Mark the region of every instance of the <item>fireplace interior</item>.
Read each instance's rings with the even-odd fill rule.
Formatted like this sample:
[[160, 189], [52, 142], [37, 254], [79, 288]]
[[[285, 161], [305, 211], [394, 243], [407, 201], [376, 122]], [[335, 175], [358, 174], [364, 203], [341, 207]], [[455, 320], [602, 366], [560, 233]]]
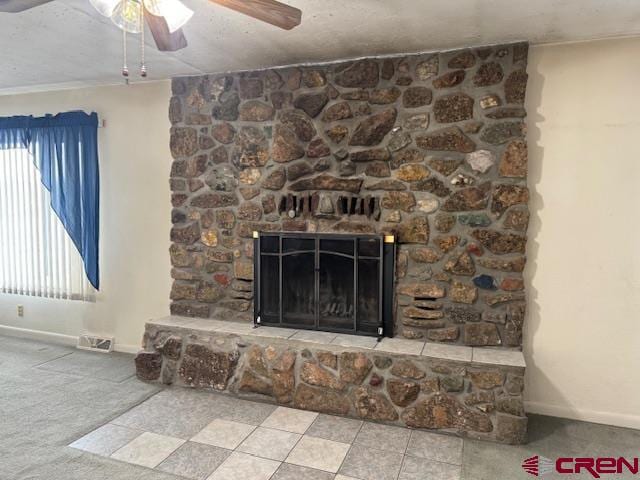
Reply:
[[254, 320], [257, 325], [276, 326], [373, 336], [393, 336], [392, 318], [393, 295], [384, 293], [393, 291], [394, 238], [380, 235], [352, 235], [283, 233], [279, 234], [257, 234], [255, 240], [255, 269], [256, 295], [254, 313]]

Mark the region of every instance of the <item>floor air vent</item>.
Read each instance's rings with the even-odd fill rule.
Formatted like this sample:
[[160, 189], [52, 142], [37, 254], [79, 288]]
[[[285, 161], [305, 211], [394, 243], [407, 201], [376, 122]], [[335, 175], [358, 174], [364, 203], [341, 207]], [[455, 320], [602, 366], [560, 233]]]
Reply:
[[79, 335], [77, 347], [79, 349], [108, 353], [112, 352], [114, 344], [114, 338], [112, 337], [99, 336], [87, 334]]

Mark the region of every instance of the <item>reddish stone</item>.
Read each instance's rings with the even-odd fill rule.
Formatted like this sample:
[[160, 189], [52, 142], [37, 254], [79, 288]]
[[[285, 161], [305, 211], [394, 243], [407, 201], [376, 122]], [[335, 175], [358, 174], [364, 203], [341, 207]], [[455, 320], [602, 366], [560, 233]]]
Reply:
[[361, 384], [368, 374], [372, 367], [371, 361], [363, 353], [345, 352], [340, 355], [340, 379], [345, 382], [357, 385]]
[[388, 399], [383, 395], [374, 391], [367, 387], [358, 387], [353, 394], [353, 402], [355, 406], [356, 414], [361, 418], [377, 421], [396, 421], [398, 418], [398, 413]]
[[260, 101], [253, 100], [246, 102], [241, 106], [239, 111], [240, 115], [240, 120], [244, 121], [261, 122], [273, 119], [275, 111], [273, 107]]
[[375, 373], [371, 376], [369, 383], [369, 385], [374, 386], [372, 387], [377, 387], [383, 384], [384, 382], [384, 378], [379, 375]]
[[235, 128], [229, 123], [225, 122], [214, 126], [211, 131], [213, 138], [222, 143], [227, 144], [232, 143], [235, 136], [236, 132]]
[[330, 122], [352, 118], [353, 115], [349, 104], [347, 101], [338, 103], [332, 105], [326, 109], [323, 115], [322, 120], [326, 122]]
[[466, 74], [464, 70], [454, 70], [456, 71], [449, 72], [433, 80], [433, 87], [437, 89], [450, 88], [459, 84], [464, 80]]
[[403, 421], [410, 427], [419, 428], [439, 429], [444, 428], [458, 428], [462, 430], [468, 430], [480, 432], [490, 432], [494, 429], [489, 416], [472, 410], [467, 408], [452, 397], [441, 393], [436, 393], [435, 395], [416, 404], [416, 406], [406, 409], [402, 416]]
[[483, 248], [479, 245], [475, 243], [472, 242], [467, 245], [466, 250], [470, 253], [477, 256], [482, 256], [484, 252]]
[[522, 278], [516, 278], [510, 277], [512, 278], [507, 278], [503, 279], [500, 285], [500, 289], [507, 291], [519, 291], [524, 289], [524, 284]]
[[459, 53], [452, 57], [447, 64], [449, 68], [462, 68], [466, 69], [474, 66], [476, 61], [475, 57], [471, 51], [466, 50]]
[[308, 145], [307, 150], [307, 156], [310, 158], [319, 158], [327, 156], [331, 154], [331, 151], [327, 144], [320, 138], [316, 138]]
[[345, 389], [345, 383], [339, 379], [334, 374], [314, 363], [308, 361], [304, 363], [300, 372], [300, 379], [308, 384], [340, 391]]
[[275, 133], [271, 152], [271, 156], [274, 161], [284, 163], [301, 158], [305, 153], [304, 149], [299, 145], [294, 132], [283, 125], [277, 125], [275, 129]]
[[222, 273], [217, 273], [219, 274], [214, 274], [213, 279], [218, 283], [224, 286], [228, 286], [231, 282], [232, 281], [230, 277], [226, 274]]
[[403, 381], [394, 379], [387, 380], [387, 389], [390, 398], [393, 403], [398, 406], [405, 407], [409, 405], [417, 398], [420, 391], [420, 386], [412, 382]]

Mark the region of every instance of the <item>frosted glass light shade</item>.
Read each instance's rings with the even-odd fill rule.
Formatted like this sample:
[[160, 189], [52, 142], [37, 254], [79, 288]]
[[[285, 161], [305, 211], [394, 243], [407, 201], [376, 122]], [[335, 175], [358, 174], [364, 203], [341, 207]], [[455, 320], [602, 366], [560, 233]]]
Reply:
[[139, 0], [119, 0], [111, 16], [111, 20], [120, 28], [130, 33], [140, 33], [142, 28], [143, 14], [142, 6]]
[[144, 0], [144, 6], [151, 14], [164, 17], [170, 32], [173, 33], [187, 23], [193, 15], [193, 11], [187, 7], [179, 0]]
[[107, 17], [111, 17], [116, 6], [121, 0], [90, 0], [91, 5], [101, 14]]

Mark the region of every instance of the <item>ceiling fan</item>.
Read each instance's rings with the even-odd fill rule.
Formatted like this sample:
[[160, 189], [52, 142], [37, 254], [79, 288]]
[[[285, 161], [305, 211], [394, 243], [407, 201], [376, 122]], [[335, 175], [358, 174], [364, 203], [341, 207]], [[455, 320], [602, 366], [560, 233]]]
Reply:
[[[148, 27], [152, 34], [158, 50], [163, 51], [176, 51], [186, 47], [187, 43], [182, 28], [192, 16], [194, 12], [188, 8], [179, 0], [89, 0], [92, 5], [103, 15], [111, 18], [114, 23], [125, 32], [134, 33], [140, 33], [144, 31], [143, 21], [146, 21]], [[274, 0], [208, 0], [215, 3], [283, 29], [290, 30], [300, 24], [302, 12], [298, 9]], [[0, 12], [17, 13], [48, 3], [55, 0], [0, 0]]]

